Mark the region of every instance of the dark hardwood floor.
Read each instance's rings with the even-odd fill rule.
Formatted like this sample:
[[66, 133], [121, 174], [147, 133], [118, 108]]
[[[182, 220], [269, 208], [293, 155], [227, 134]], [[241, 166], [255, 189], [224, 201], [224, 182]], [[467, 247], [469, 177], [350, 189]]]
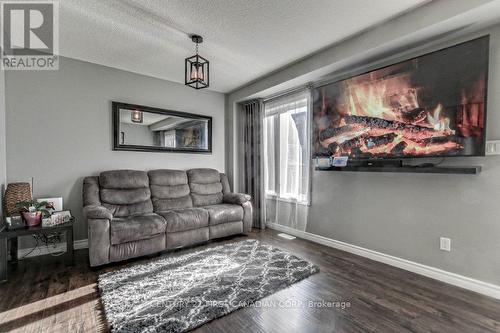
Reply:
[[[321, 272], [264, 299], [266, 303], [261, 307], [245, 308], [198, 328], [196, 332], [416, 332], [500, 332], [500, 301], [367, 259], [300, 239], [288, 241], [278, 237], [276, 231], [253, 232], [249, 237], [283, 248], [320, 266]], [[0, 332], [16, 331], [23, 332], [106, 332], [108, 329], [96, 287], [96, 279], [99, 272], [89, 269], [86, 249], [75, 252], [75, 266], [68, 266], [49, 256], [31, 258], [9, 267], [9, 281], [0, 285]], [[205, 246], [215, 246], [221, 243], [246, 239], [246, 235], [211, 243]], [[343, 307], [329, 307], [323, 302], [346, 302]], [[108, 270], [120, 268], [119, 264], [104, 268]], [[315, 302], [314, 308], [309, 302]]]

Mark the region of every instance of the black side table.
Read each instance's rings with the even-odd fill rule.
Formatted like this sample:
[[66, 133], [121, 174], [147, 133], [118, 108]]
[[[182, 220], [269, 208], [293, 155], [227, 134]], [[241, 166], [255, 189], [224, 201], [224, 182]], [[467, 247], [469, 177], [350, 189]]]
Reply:
[[17, 237], [20, 236], [38, 234], [49, 234], [60, 231], [65, 232], [66, 236], [67, 252], [65, 256], [69, 264], [73, 264], [73, 226], [74, 218], [72, 217], [70, 221], [56, 226], [44, 227], [41, 225], [33, 227], [26, 227], [12, 230], [6, 229], [0, 231], [0, 282], [7, 281], [7, 265], [8, 253], [7, 244], [9, 239], [11, 239], [11, 244], [10, 248], [11, 260], [13, 263], [17, 263], [18, 241]]

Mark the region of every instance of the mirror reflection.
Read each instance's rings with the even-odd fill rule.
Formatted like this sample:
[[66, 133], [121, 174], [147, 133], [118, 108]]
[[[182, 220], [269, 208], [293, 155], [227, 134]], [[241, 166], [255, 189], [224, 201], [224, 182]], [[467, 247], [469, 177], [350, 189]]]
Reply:
[[115, 130], [115, 148], [119, 149], [134, 150], [144, 150], [191, 151], [201, 152], [210, 150], [210, 125], [211, 118], [171, 111], [166, 110], [159, 112], [156, 108], [154, 113], [143, 108], [135, 107], [116, 107], [115, 123], [118, 122], [118, 130]]

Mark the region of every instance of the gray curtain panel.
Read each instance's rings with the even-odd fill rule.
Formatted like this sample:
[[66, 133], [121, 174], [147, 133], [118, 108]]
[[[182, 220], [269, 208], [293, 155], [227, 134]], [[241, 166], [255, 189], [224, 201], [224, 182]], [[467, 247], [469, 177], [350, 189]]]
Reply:
[[242, 103], [243, 141], [244, 154], [243, 159], [243, 186], [244, 192], [252, 196], [253, 211], [253, 228], [265, 229], [265, 219], [262, 217], [263, 213], [263, 184], [261, 163], [262, 145], [262, 134], [263, 104], [261, 100], [254, 100]]

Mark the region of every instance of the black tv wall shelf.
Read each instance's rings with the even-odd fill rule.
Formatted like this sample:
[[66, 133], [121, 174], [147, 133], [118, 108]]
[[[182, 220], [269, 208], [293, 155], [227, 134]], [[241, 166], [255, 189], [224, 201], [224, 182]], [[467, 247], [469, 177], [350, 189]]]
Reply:
[[316, 167], [316, 170], [321, 171], [340, 171], [363, 172], [382, 172], [405, 173], [424, 173], [447, 174], [479, 174], [481, 171], [481, 166], [431, 166], [427, 167], [417, 166], [348, 166], [344, 167], [334, 167], [324, 168]]

